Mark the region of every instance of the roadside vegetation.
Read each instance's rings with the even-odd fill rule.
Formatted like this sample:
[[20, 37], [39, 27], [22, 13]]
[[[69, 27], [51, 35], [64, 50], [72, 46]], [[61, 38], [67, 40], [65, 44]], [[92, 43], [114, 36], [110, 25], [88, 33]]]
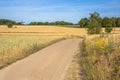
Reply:
[[[79, 57], [79, 63], [81, 67], [81, 70], [80, 70], [82, 74], [82, 80], [119, 80], [120, 78], [120, 35], [112, 34], [113, 28], [117, 26], [120, 27], [119, 22], [120, 24], [119, 19], [114, 18], [110, 18], [106, 17], [102, 19], [99, 14], [95, 12], [95, 13], [90, 14], [90, 18], [88, 19], [84, 18], [82, 22], [81, 20], [80, 22], [82, 25], [84, 21], [86, 25], [83, 26], [86, 27], [88, 32], [88, 34], [99, 34], [96, 36], [93, 35], [93, 36], [94, 37], [90, 38], [91, 35], [88, 36], [84, 38], [82, 52]], [[103, 31], [102, 27], [106, 28]], [[87, 23], [85, 22], [88, 21]]]
[[91, 39], [86, 39], [84, 40], [83, 51], [80, 57], [81, 59], [80, 58], [80, 63], [82, 67], [83, 80], [119, 80], [120, 78], [120, 37], [116, 36], [111, 36], [111, 35], [108, 37], [98, 37]]
[[44, 47], [49, 45], [50, 44], [55, 42], [61, 39], [63, 37], [58, 37], [54, 36], [50, 37], [51, 36], [0, 36], [0, 68], [1, 68], [8, 65], [9, 64], [10, 64], [18, 60], [30, 55], [30, 54], [34, 53]]

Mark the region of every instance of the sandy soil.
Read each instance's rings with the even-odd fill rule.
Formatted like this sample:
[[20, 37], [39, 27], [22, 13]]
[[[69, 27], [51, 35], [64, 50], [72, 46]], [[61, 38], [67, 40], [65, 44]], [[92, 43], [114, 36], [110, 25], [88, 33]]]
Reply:
[[0, 80], [63, 80], [69, 66], [70, 62], [71, 62], [74, 55], [74, 53], [78, 52], [79, 48], [79, 43], [82, 42], [82, 39], [78, 39], [77, 38], [73, 39], [67, 39], [56, 43], [50, 46], [45, 48], [34, 54], [22, 60], [18, 61], [7, 67], [1, 70], [0, 71]]

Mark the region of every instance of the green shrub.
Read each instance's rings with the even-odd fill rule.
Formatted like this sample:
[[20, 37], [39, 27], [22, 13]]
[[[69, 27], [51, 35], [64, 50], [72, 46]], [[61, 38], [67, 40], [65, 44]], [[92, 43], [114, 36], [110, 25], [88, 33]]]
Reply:
[[105, 30], [105, 32], [109, 33], [114, 29], [111, 27], [106, 27]]
[[9, 23], [7, 24], [8, 28], [12, 28], [13, 26], [13, 24], [11, 23]]

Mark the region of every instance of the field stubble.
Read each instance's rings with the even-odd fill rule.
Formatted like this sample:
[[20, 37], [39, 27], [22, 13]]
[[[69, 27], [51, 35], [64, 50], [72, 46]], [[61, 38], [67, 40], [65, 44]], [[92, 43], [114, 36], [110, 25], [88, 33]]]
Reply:
[[86, 31], [83, 27], [82, 29], [80, 28], [71, 28], [56, 26], [17, 26], [17, 28], [7, 28], [7, 26], [0, 26], [0, 35], [36, 35], [51, 36], [67, 36], [65, 35], [69, 36], [73, 35], [71, 36], [77, 36], [86, 35]]

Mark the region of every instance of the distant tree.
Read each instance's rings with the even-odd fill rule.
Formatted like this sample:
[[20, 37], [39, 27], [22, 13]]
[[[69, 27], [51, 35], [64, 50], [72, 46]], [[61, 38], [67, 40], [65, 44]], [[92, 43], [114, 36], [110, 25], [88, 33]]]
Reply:
[[32, 22], [28, 24], [30, 25], [73, 25], [73, 23], [62, 21], [57, 21], [55, 22]]
[[105, 27], [105, 32], [109, 33], [113, 30], [113, 26], [115, 26], [116, 25], [114, 19], [112, 18], [105, 17], [103, 20], [102, 25], [103, 23], [103, 27]]
[[[111, 31], [115, 30], [113, 31], [115, 31], [116, 24], [117, 18], [116, 17], [112, 17], [111, 19], [112, 23]], [[113, 30], [113, 28], [114, 28], [114, 29]], [[109, 33], [110, 33], [110, 32], [109, 31]]]
[[49, 25], [49, 22], [45, 22], [44, 25]]
[[87, 18], [83, 18], [77, 23], [79, 24], [81, 28], [85, 28], [87, 25], [89, 20]]
[[102, 30], [101, 23], [102, 21], [100, 16], [99, 13], [95, 12], [90, 14], [90, 18], [87, 26], [88, 28], [88, 34], [97, 34], [101, 33], [101, 28]]
[[39, 23], [35, 22], [31, 22], [31, 23], [28, 24], [30, 25], [37, 25]]
[[120, 18], [119, 16], [116, 20], [116, 27], [120, 27]]
[[9, 23], [7, 24], [8, 28], [12, 28], [13, 26], [13, 24], [11, 23]]
[[112, 27], [116, 27], [116, 23], [117, 19], [114, 17], [111, 18], [112, 23]]
[[15, 23], [18, 25], [24, 25], [24, 22], [17, 22], [19, 23]]
[[7, 25], [9, 23], [16, 24], [16, 22], [11, 20], [5, 19], [0, 19], [0, 25]]
[[102, 23], [103, 27], [113, 26], [112, 25], [112, 20], [110, 18], [106, 17], [104, 18], [103, 19]]

